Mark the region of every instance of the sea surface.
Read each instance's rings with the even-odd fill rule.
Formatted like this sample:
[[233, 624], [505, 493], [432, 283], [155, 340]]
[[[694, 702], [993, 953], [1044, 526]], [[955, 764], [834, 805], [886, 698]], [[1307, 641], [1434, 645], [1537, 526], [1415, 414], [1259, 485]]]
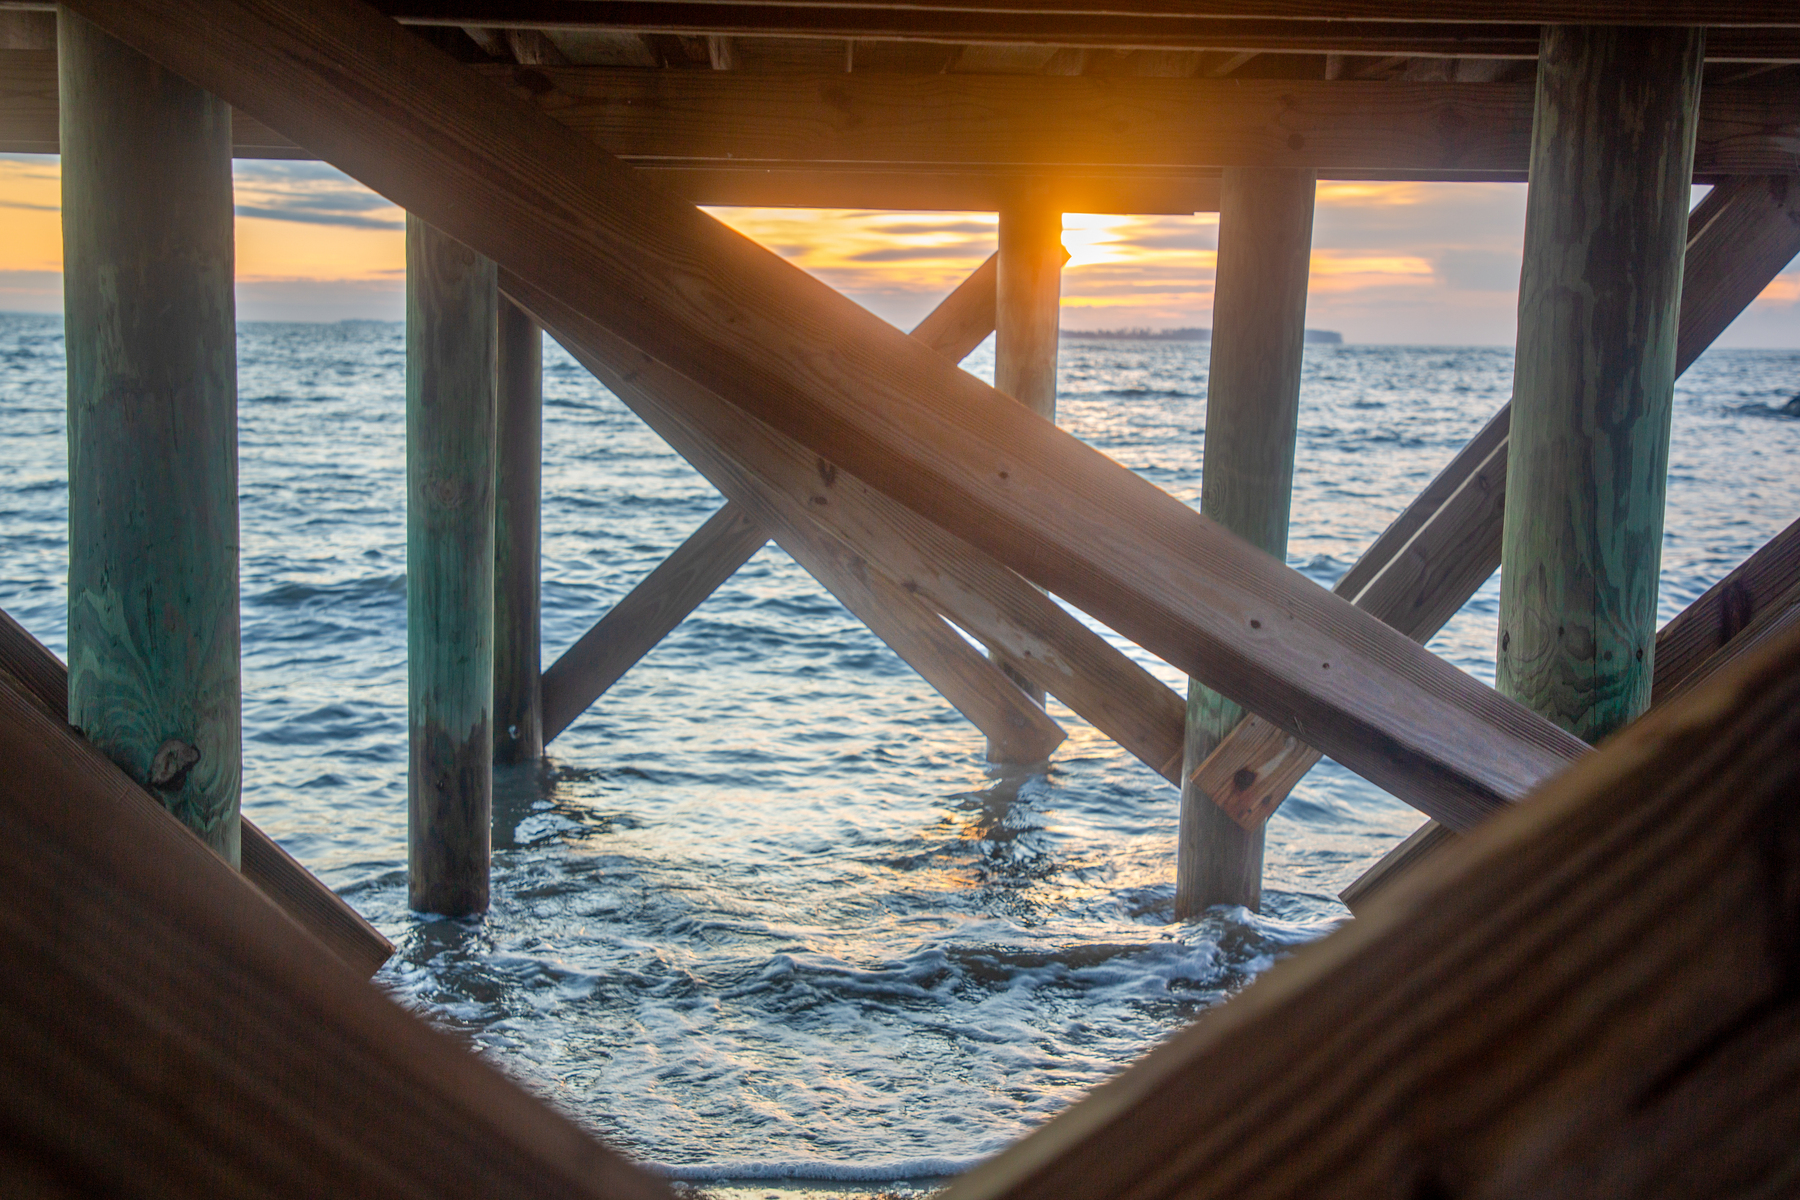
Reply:
[[[983, 763], [983, 738], [777, 548], [769, 545], [553, 745], [544, 766], [504, 772], [496, 785], [494, 909], [483, 921], [413, 915], [405, 906], [406, 727], [403, 329], [395, 323], [244, 324], [240, 344], [245, 811], [384, 930], [400, 948], [379, 981], [403, 1003], [465, 1033], [508, 1070], [632, 1155], [694, 1181], [837, 1180], [873, 1188], [951, 1174], [1006, 1146], [1278, 959], [1347, 919], [1334, 895], [1422, 818], [1327, 760], [1270, 821], [1264, 913], [1219, 909], [1186, 924], [1171, 921], [1176, 790], [1056, 704], [1070, 737], [1047, 774], [1001, 774]], [[1289, 562], [1327, 586], [1510, 394], [1510, 349], [1315, 346], [1307, 348]], [[548, 664], [721, 504], [718, 495], [552, 343], [545, 368], [544, 653]], [[1660, 611], [1666, 620], [1800, 513], [1800, 421], [1779, 412], [1800, 387], [1800, 352], [1714, 351], [1689, 370], [1677, 388]], [[0, 603], [60, 654], [65, 638], [66, 515], [63, 346], [58, 318], [0, 317]], [[1195, 506], [1205, 458], [1206, 344], [1064, 340], [1058, 413], [1068, 430]], [[1432, 650], [1491, 682], [1498, 580], [1491, 581], [1432, 643]], [[1120, 642], [1172, 687], [1178, 673]], [[991, 345], [965, 365], [991, 379]]]

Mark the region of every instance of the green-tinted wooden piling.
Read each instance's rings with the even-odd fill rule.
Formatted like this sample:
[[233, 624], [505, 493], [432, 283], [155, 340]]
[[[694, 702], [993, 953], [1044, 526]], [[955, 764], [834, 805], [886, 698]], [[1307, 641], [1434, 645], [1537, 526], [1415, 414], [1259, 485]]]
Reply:
[[415, 910], [454, 915], [481, 913], [488, 905], [493, 742], [491, 728], [494, 649], [494, 515], [497, 319], [496, 269], [492, 263], [409, 215], [407, 226], [407, 426], [409, 733], [409, 900]]
[[497, 380], [497, 466], [495, 500], [494, 756], [496, 764], [529, 763], [541, 757], [544, 748], [540, 656], [540, 524], [542, 435], [542, 334], [535, 321], [503, 297], [498, 304]]
[[71, 723], [235, 866], [239, 863], [241, 755], [233, 204], [229, 107], [64, 9], [58, 13], [69, 444], [69, 715]]
[[[1269, 554], [1284, 558], [1289, 520], [1316, 180], [1311, 171], [1238, 168], [1223, 172], [1202, 482], [1202, 512]], [[1244, 714], [1236, 704], [1190, 680], [1177, 856], [1176, 919], [1187, 919], [1215, 904], [1260, 905], [1264, 829], [1244, 830], [1191, 781], [1192, 774]]]
[[1678, 317], [1703, 47], [1699, 29], [1549, 26], [1542, 36], [1522, 277], [1504, 533], [1497, 687], [1579, 736], [1596, 741], [1644, 711], [1650, 698]]
[[[1066, 254], [1061, 242], [1062, 214], [1046, 196], [1029, 188], [999, 212], [996, 293], [995, 387], [1040, 415], [1055, 420], [1061, 270]], [[1043, 690], [1009, 667], [1006, 674], [1040, 705], [1046, 700]], [[1009, 754], [990, 740], [988, 751], [989, 761], [1007, 761]]]

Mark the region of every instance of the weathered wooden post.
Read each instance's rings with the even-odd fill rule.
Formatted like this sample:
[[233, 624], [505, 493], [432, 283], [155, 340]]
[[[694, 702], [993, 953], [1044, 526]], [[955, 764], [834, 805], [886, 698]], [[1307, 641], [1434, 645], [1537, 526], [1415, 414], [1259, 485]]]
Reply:
[[1677, 330], [1703, 49], [1700, 29], [1546, 26], [1540, 58], [1522, 277], [1504, 533], [1497, 682], [1500, 689], [1582, 738], [1595, 742], [1645, 710], [1650, 698]]
[[69, 720], [235, 867], [239, 863], [241, 755], [233, 204], [230, 107], [64, 9], [58, 15], [69, 438]]
[[493, 263], [409, 215], [407, 225], [407, 457], [409, 728], [409, 901], [416, 910], [459, 916], [482, 912], [488, 905], [493, 742], [491, 725], [494, 679], [494, 519], [497, 308], [496, 270]]
[[[1266, 168], [1233, 168], [1223, 172], [1202, 482], [1202, 512], [1269, 554], [1283, 558], [1288, 532], [1316, 179], [1312, 171]], [[1177, 854], [1176, 919], [1188, 919], [1214, 904], [1260, 905], [1264, 829], [1244, 830], [1195, 784], [1195, 771], [1244, 714], [1238, 706], [1197, 682], [1190, 680]]]
[[542, 432], [542, 332], [529, 316], [502, 297], [498, 305], [497, 374], [497, 451], [494, 540], [495, 554], [494, 665], [493, 719], [495, 763], [533, 763], [543, 752], [540, 646], [540, 519]]
[[[1055, 420], [1061, 270], [1066, 254], [1061, 242], [1062, 214], [1038, 189], [1025, 189], [999, 212], [996, 293], [995, 387], [1047, 419]], [[1040, 705], [1045, 701], [1044, 692], [1008, 666], [1007, 674]], [[1009, 761], [1008, 753], [990, 740], [987, 759], [998, 762]]]

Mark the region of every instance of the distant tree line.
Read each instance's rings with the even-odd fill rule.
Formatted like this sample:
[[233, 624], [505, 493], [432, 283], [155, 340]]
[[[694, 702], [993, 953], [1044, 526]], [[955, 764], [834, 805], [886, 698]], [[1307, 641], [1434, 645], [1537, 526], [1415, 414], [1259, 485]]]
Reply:
[[[1195, 342], [1210, 341], [1211, 333], [1209, 328], [1188, 327], [1172, 329], [1133, 328], [1092, 330], [1061, 330], [1064, 337], [1092, 339]], [[1309, 344], [1343, 344], [1342, 335], [1336, 331], [1307, 329], [1304, 340]]]

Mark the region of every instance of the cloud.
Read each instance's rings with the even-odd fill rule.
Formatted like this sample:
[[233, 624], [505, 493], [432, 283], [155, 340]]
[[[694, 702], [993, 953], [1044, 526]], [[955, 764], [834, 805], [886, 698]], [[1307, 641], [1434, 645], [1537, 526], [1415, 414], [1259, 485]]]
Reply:
[[234, 185], [238, 216], [314, 225], [334, 225], [352, 229], [403, 230], [405, 214], [397, 206], [323, 163], [250, 160], [234, 165]]
[[1522, 255], [1519, 251], [1507, 251], [1453, 248], [1441, 251], [1435, 256], [1436, 270], [1447, 286], [1457, 289], [1480, 291], [1514, 291], [1519, 284]]
[[929, 245], [892, 247], [864, 251], [849, 256], [849, 261], [866, 263], [928, 260], [941, 261], [948, 258], [962, 258], [976, 251], [960, 245], [954, 246]]

